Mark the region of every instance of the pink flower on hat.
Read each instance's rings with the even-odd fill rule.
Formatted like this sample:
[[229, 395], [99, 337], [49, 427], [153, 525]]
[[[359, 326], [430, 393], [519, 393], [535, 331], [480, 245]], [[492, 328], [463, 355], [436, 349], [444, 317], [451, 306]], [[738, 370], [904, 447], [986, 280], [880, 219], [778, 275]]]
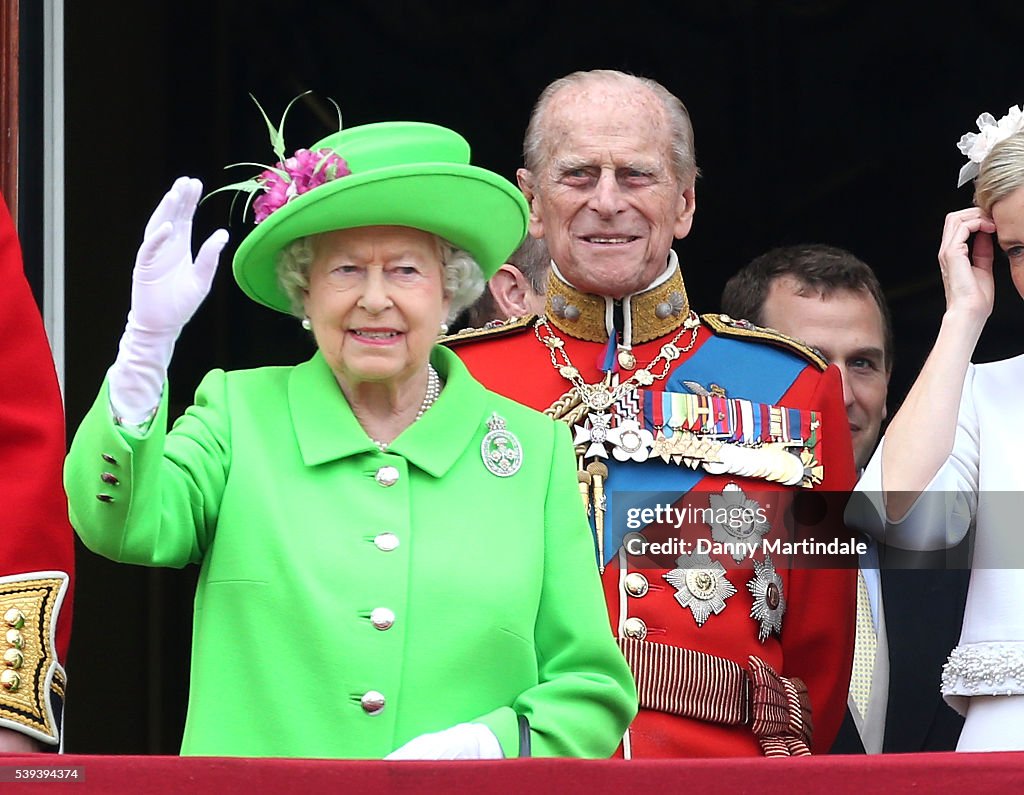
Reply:
[[[275, 127], [270, 121], [259, 102], [253, 99], [267, 124], [272, 148], [278, 159], [277, 163], [272, 166], [249, 162], [230, 164], [228, 168], [243, 166], [255, 166], [263, 170], [257, 176], [221, 187], [209, 193], [207, 197], [225, 191], [236, 191], [247, 196], [243, 216], [251, 204], [254, 212], [254, 223], [259, 223], [297, 197], [326, 183], [351, 174], [351, 170], [345, 160], [332, 149], [322, 148], [317, 150], [299, 149], [290, 157], [285, 158], [284, 125], [288, 112], [294, 103], [310, 92], [304, 92], [290, 102], [283, 113], [279, 126]], [[338, 125], [341, 130], [341, 113], [334, 101], [330, 100], [338, 111]]]
[[253, 203], [254, 219], [257, 224], [296, 197], [328, 182], [352, 174], [346, 161], [330, 149], [313, 150], [299, 149], [290, 157], [263, 171], [256, 179], [263, 192]]

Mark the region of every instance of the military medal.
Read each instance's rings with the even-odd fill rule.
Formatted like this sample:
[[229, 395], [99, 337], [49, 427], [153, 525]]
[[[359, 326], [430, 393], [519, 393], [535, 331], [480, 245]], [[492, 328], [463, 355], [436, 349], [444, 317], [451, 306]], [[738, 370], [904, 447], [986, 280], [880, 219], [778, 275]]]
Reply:
[[771, 560], [770, 555], [766, 553], [764, 562], [753, 560], [755, 576], [746, 584], [754, 599], [750, 615], [759, 625], [758, 640], [764, 642], [771, 632], [781, 633], [782, 619], [787, 607], [787, 603], [783, 594], [783, 583], [780, 575], [776, 572]]
[[641, 421], [641, 401], [636, 390], [632, 390], [620, 398], [611, 406], [611, 412], [619, 418], [636, 420], [639, 424]]
[[823, 478], [823, 467], [810, 450], [804, 449], [800, 455], [800, 460], [803, 468], [801, 485], [808, 487], [821, 483]]
[[717, 386], [710, 390], [693, 381], [684, 381], [693, 394], [646, 390], [642, 395], [642, 415], [650, 420], [657, 432], [651, 447], [650, 457], [660, 457], [663, 461], [695, 469], [701, 467], [710, 474], [762, 479], [790, 486], [812, 487], [822, 480], [822, 466], [813, 454], [818, 443], [820, 423], [816, 412], [754, 402], [744, 399], [725, 397]]
[[[583, 384], [578, 390], [582, 401], [590, 409], [592, 413], [603, 412], [617, 400], [619, 395], [619, 390], [622, 384], [611, 385], [611, 373], [599, 384]], [[562, 370], [573, 372], [578, 377], [578, 371], [571, 367], [566, 367]], [[572, 379], [563, 372], [563, 376]]]
[[676, 561], [679, 567], [661, 576], [676, 588], [675, 598], [682, 607], [690, 610], [698, 626], [702, 626], [712, 613], [720, 614], [726, 607], [725, 600], [735, 594], [736, 590], [726, 577], [724, 568], [720, 562], [711, 560], [708, 555], [701, 553], [694, 553], [680, 556]]
[[489, 430], [481, 442], [481, 454], [484, 465], [492, 474], [501, 477], [507, 477], [515, 474], [520, 469], [523, 459], [523, 450], [517, 437], [505, 428], [505, 420], [495, 412], [487, 422]]
[[609, 441], [611, 416], [607, 413], [601, 412], [590, 412], [584, 420], [583, 424], [574, 425], [575, 432], [573, 441], [574, 445], [589, 445], [583, 456], [587, 458], [596, 456], [607, 458], [608, 454], [605, 444]]
[[644, 428], [641, 428], [635, 419], [621, 420], [616, 427], [608, 431], [607, 438], [614, 446], [612, 452], [613, 456], [620, 461], [632, 460], [642, 462], [648, 459], [654, 441], [652, 433]]
[[[587, 384], [569, 358], [562, 340], [556, 336], [544, 316], [539, 317], [533, 326], [538, 340], [548, 349], [552, 364], [563, 378], [571, 382], [580, 400], [592, 412], [604, 412], [611, 406], [639, 386], [647, 386], [667, 376], [672, 362], [694, 346], [698, 337], [701, 320], [691, 311], [671, 341], [663, 345], [657, 357], [645, 367], [635, 371], [627, 380], [619, 382], [609, 366], [606, 370], [606, 376], [600, 383]], [[682, 349], [676, 345], [687, 331], [691, 335], [689, 340]], [[661, 365], [661, 372], [654, 372], [654, 367]], [[632, 356], [628, 349], [623, 350]]]
[[737, 563], [747, 557], [751, 557], [759, 549], [761, 540], [771, 529], [761, 505], [755, 500], [747, 498], [744, 492], [736, 483], [730, 482], [725, 486], [720, 494], [709, 494], [709, 504], [712, 509], [712, 521], [707, 523], [711, 526], [712, 537], [714, 541], [725, 546]]

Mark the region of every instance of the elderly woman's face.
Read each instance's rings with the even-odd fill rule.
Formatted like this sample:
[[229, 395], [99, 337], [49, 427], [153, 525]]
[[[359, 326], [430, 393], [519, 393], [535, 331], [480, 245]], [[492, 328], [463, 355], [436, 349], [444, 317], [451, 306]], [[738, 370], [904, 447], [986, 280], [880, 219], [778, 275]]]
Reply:
[[449, 300], [444, 296], [441, 251], [435, 235], [404, 227], [375, 226], [319, 234], [313, 241], [313, 257], [304, 305], [319, 349], [336, 375], [350, 383], [408, 378], [425, 367], [441, 323], [447, 315]]

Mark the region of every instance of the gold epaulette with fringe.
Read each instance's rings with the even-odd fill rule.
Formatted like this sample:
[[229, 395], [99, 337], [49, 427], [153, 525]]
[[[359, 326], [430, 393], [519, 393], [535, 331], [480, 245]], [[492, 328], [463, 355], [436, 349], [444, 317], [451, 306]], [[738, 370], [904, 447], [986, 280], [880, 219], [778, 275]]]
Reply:
[[65, 686], [65, 672], [58, 659], [54, 643], [57, 623], [69, 583], [68, 574], [57, 571], [43, 571], [0, 577], [0, 646], [4, 663], [0, 667], [0, 728], [13, 728], [47, 744], [58, 745]]
[[482, 328], [467, 328], [450, 335], [439, 337], [437, 342], [446, 346], [454, 347], [466, 342], [481, 339], [489, 339], [504, 336], [530, 328], [538, 315], [533, 314], [525, 316], [498, 321], [492, 321]]
[[795, 338], [791, 337], [771, 328], [758, 326], [746, 320], [735, 319], [726, 314], [713, 313], [701, 315], [701, 321], [715, 333], [727, 337], [757, 340], [793, 352], [817, 367], [820, 371], [824, 371], [828, 365], [828, 361], [817, 349]]

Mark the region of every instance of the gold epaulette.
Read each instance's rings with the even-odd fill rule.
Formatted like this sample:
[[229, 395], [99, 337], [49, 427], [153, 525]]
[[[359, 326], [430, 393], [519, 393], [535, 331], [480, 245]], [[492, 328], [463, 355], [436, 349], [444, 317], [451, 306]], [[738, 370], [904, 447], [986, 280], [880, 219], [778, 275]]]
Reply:
[[452, 348], [466, 342], [481, 339], [489, 339], [504, 336], [531, 328], [538, 315], [532, 314], [526, 316], [498, 321], [493, 321], [480, 328], [467, 328], [453, 334], [438, 338], [437, 342]]
[[0, 577], [0, 648], [4, 662], [0, 667], [0, 727], [13, 728], [47, 744], [58, 745], [64, 697], [65, 675], [54, 646], [56, 626], [68, 586], [68, 575], [54, 570]]
[[820, 371], [824, 371], [828, 365], [828, 361], [817, 349], [795, 338], [791, 337], [771, 328], [758, 326], [746, 320], [735, 319], [726, 314], [713, 313], [701, 315], [701, 321], [716, 334], [727, 337], [757, 340], [793, 352], [817, 367]]

